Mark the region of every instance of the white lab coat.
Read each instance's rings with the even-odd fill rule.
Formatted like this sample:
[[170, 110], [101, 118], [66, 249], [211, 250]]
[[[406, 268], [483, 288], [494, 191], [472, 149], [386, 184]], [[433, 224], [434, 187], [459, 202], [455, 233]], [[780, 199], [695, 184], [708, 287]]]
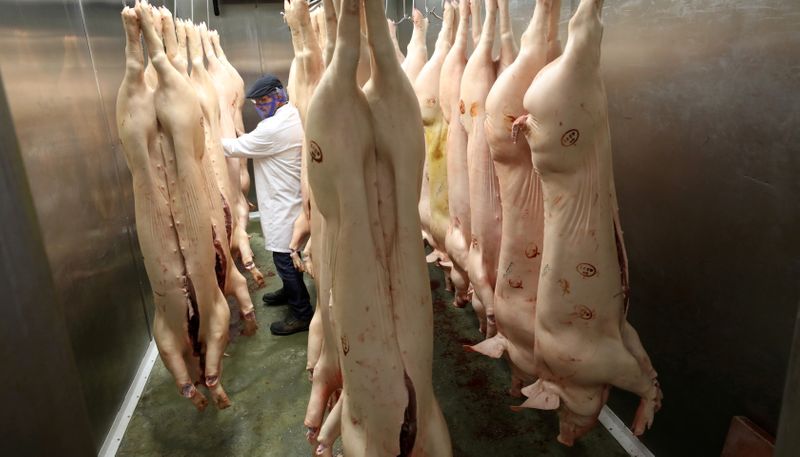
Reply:
[[286, 104], [278, 109], [272, 117], [262, 120], [253, 131], [234, 139], [221, 139], [226, 157], [253, 158], [254, 176], [261, 226], [265, 241], [266, 250], [288, 253], [293, 230], [293, 225], [301, 210], [301, 158], [304, 133], [297, 108], [291, 104]]

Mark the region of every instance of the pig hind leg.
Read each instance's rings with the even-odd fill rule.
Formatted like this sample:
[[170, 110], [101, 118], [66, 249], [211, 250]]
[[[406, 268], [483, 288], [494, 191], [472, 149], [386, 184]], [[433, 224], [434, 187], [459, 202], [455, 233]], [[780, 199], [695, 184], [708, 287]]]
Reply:
[[[636, 351], [630, 351], [620, 340], [610, 344], [601, 344], [602, 350], [595, 355], [595, 360], [605, 366], [605, 372], [607, 377], [606, 382], [618, 388], [632, 392], [641, 397], [641, 401], [636, 414], [632, 430], [636, 436], [643, 434], [646, 428], [651, 426], [655, 412], [660, 408], [661, 394], [660, 388], [651, 367], [643, 369], [642, 365], [636, 356]], [[641, 347], [638, 337], [629, 333], [627, 341]], [[645, 353], [642, 348], [640, 354]]]
[[206, 407], [208, 402], [204, 395], [194, 387], [194, 383], [201, 377], [198, 367], [187, 363], [192, 357], [192, 350], [186, 330], [187, 309], [185, 294], [179, 289], [162, 297], [156, 296], [156, 311], [154, 319], [154, 338], [163, 362], [172, 375], [178, 388], [180, 395], [191, 400], [199, 411], [203, 411]]
[[455, 290], [454, 297], [454, 307], [463, 308], [469, 301], [468, 293], [469, 285], [469, 281], [467, 272], [454, 263], [452, 269], [451, 267], [449, 276], [453, 284]]
[[493, 310], [494, 292], [487, 269], [483, 261], [481, 251], [473, 247], [469, 256], [469, 273], [471, 284], [474, 286], [473, 305], [481, 321], [481, 332], [485, 334], [487, 338], [496, 335], [496, 324]]
[[657, 379], [657, 375], [635, 329], [625, 320], [622, 331], [623, 345], [629, 350], [631, 354], [638, 362], [641, 372], [650, 382], [650, 389], [643, 395], [640, 394], [641, 400], [635, 416], [633, 430], [636, 435], [640, 435], [648, 428], [652, 425], [654, 413], [660, 409], [663, 396]]
[[254, 334], [258, 328], [254, 307], [249, 292], [246, 279], [239, 271], [233, 262], [229, 263], [226, 287], [226, 295], [233, 295], [239, 304], [240, 314], [244, 324], [241, 334], [246, 336], [250, 336]]

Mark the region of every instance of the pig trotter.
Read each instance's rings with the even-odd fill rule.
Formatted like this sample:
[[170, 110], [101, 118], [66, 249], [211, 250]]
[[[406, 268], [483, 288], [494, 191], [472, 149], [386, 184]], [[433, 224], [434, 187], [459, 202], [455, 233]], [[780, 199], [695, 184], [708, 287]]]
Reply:
[[651, 428], [655, 413], [660, 409], [663, 396], [657, 380], [654, 379], [652, 388], [650, 394], [642, 398], [636, 412], [632, 430], [635, 436], [641, 436], [647, 430]]
[[184, 398], [190, 399], [197, 409], [198, 411], [203, 412], [207, 405], [207, 400], [204, 395], [195, 388], [195, 386], [190, 383], [182, 385], [180, 393]]
[[243, 329], [241, 331], [241, 335], [246, 336], [251, 336], [255, 334], [259, 327], [255, 315], [255, 311], [251, 311], [246, 314], [240, 314], [241, 319], [244, 325]]
[[318, 432], [318, 428], [316, 427], [309, 427], [307, 428], [306, 437], [307, 441], [311, 444], [313, 444], [316, 440]]

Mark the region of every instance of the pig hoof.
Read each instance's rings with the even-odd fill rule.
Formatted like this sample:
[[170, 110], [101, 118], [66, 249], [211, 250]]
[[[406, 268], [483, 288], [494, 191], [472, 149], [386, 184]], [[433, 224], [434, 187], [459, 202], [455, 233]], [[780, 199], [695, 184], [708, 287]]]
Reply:
[[195, 396], [192, 400], [192, 401], [196, 408], [199, 412], [203, 412], [206, 408], [208, 404], [207, 398], [198, 392], [198, 395]]
[[557, 438], [558, 442], [568, 447], [572, 447], [574, 444], [574, 439], [571, 437], [564, 436], [563, 434], [559, 434]]
[[244, 325], [243, 329], [241, 331], [241, 335], [246, 336], [251, 336], [255, 334], [259, 327], [255, 315], [255, 310], [241, 316], [242, 321]]
[[181, 387], [181, 395], [186, 398], [192, 398], [195, 394], [197, 392], [194, 385], [187, 383]]
[[231, 406], [232, 403], [228, 397], [224, 394], [217, 396], [215, 400], [216, 407], [220, 410], [225, 409]]
[[639, 436], [652, 426], [655, 412], [659, 410], [661, 405], [661, 400], [663, 396], [657, 380], [653, 380], [653, 385], [649, 393], [641, 399], [638, 409], [637, 409], [632, 430], [635, 436]]
[[186, 398], [190, 399], [198, 411], [202, 412], [206, 407], [208, 403], [206, 398], [200, 391], [196, 390], [195, 386], [191, 384], [187, 384], [181, 387], [181, 395]]
[[310, 444], [314, 444], [316, 441], [318, 430], [316, 427], [309, 427], [306, 433], [306, 437]]

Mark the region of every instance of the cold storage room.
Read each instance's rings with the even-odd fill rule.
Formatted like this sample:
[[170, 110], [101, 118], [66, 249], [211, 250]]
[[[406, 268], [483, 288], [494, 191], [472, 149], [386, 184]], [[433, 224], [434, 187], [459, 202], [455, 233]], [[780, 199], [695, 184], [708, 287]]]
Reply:
[[0, 61], [1, 169], [3, 347], [3, 455], [194, 456], [706, 456], [794, 456], [800, 452], [799, 208], [800, 4], [792, 1], [412, 0], [172, 1], [2, 1]]

